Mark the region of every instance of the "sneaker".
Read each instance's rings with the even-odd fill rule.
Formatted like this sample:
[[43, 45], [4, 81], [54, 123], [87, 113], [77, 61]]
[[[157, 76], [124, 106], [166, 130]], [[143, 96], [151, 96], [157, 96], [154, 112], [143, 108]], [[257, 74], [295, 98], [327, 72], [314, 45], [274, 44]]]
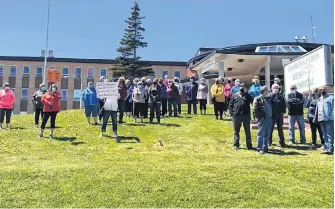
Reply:
[[288, 146], [284, 143], [280, 143], [279, 146], [284, 148], [284, 147]]
[[114, 136], [115, 139], [118, 139], [119, 138], [117, 133], [115, 133]]
[[322, 145], [321, 148], [322, 150], [326, 150], [326, 146], [324, 145]]
[[268, 145], [269, 147], [272, 146], [272, 143], [269, 143]]
[[39, 126], [37, 125], [35, 125], [35, 128], [39, 128]]
[[314, 144], [312, 144], [310, 148], [310, 149], [315, 150], [316, 149], [316, 145]]
[[239, 150], [239, 147], [235, 146], [234, 147], [235, 150]]
[[260, 154], [264, 154], [266, 153], [262, 150], [259, 150], [258, 153]]
[[95, 122], [94, 125], [99, 125], [99, 123], [97, 122]]
[[43, 138], [43, 135], [41, 134], [39, 134], [39, 138]]
[[53, 135], [50, 135], [49, 138], [51, 140], [54, 138]]
[[294, 145], [295, 143], [290, 141], [288, 144], [289, 145]]
[[103, 137], [103, 133], [101, 132], [99, 136], [101, 139]]

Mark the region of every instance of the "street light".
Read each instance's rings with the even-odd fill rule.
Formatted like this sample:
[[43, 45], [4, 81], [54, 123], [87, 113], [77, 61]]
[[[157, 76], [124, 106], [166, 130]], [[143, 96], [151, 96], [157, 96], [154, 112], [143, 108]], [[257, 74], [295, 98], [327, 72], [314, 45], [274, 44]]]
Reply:
[[46, 84], [47, 82], [46, 75], [47, 59], [48, 42], [49, 26], [49, 22], [50, 6], [50, 2], [51, 0], [48, 1], [47, 17], [46, 34], [45, 53], [44, 51], [44, 61], [43, 78], [43, 83]]

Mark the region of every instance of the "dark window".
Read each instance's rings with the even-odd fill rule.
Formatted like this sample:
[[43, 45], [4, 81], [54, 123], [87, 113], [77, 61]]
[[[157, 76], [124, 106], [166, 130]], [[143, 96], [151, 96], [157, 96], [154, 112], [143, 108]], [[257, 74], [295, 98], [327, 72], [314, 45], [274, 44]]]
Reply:
[[163, 71], [163, 75], [162, 75], [164, 79], [165, 74], [166, 75], [168, 75], [168, 71]]
[[36, 69], [36, 77], [42, 77], [43, 69], [43, 67], [41, 66], [37, 66]]
[[28, 100], [28, 92], [29, 92], [28, 88], [22, 88], [21, 95], [21, 99], [24, 100]]
[[4, 72], [4, 69], [3, 71], [4, 67], [2, 66], [0, 66], [0, 76], [3, 76]]
[[30, 73], [30, 66], [24, 66], [23, 71], [24, 76], [25, 75], [29, 75]]
[[175, 71], [175, 77], [180, 78], [180, 71]]
[[16, 75], [17, 67], [15, 66], [10, 66], [10, 76], [12, 77], [16, 77]]
[[94, 68], [88, 68], [88, 74], [87, 78], [89, 79], [93, 79], [94, 77]]
[[64, 77], [68, 77], [69, 75], [69, 68], [65, 67], [63, 67], [62, 72], [62, 76]]
[[100, 76], [104, 76], [106, 79], [107, 75], [107, 69], [103, 68], [101, 69], [100, 70]]
[[81, 73], [82, 69], [80, 68], [76, 68], [75, 71], [75, 78], [77, 79], [81, 79]]

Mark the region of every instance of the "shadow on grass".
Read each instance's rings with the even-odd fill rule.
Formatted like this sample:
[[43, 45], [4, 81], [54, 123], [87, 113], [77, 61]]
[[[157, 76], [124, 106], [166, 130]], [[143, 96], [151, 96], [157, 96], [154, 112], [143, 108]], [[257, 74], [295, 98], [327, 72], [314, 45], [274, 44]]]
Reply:
[[[55, 129], [59, 129], [63, 127], [57, 126], [56, 125]], [[46, 127], [44, 128], [46, 129], [50, 129], [50, 126]]]
[[85, 144], [85, 142], [76, 142], [72, 141], [71, 144], [72, 145], [76, 146], [81, 144]]
[[132, 126], [145, 126], [145, 124], [141, 123], [131, 123], [129, 124], [125, 124], [123, 125]]
[[52, 139], [60, 141], [68, 141], [72, 142], [77, 139], [75, 138], [77, 137], [55, 137]]
[[286, 147], [290, 149], [303, 150], [308, 150], [311, 148], [308, 146], [297, 146], [287, 145]]
[[119, 136], [118, 139], [118, 143], [139, 143], [141, 142], [139, 138], [138, 137], [130, 136]]
[[166, 123], [162, 123], [158, 124], [157, 122], [151, 122], [153, 123], [146, 122], [146, 124], [159, 125], [169, 127], [181, 127], [181, 125], [177, 124]]
[[23, 130], [28, 128], [22, 127], [18, 127], [12, 126], [14, 127], [11, 127], [7, 130]]
[[308, 154], [305, 154], [293, 151], [285, 152], [282, 150], [270, 149], [268, 154], [277, 155], [299, 155], [303, 156]]

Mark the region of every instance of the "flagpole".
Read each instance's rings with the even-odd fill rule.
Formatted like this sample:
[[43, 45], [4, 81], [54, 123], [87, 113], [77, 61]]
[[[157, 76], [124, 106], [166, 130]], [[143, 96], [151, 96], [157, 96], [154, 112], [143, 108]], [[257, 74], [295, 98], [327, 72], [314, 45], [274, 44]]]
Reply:
[[44, 60], [43, 77], [43, 83], [47, 86], [46, 72], [47, 64], [47, 58], [48, 42], [49, 26], [49, 22], [50, 6], [50, 1], [52, 0], [48, 0], [48, 4], [47, 17], [46, 34], [46, 40], [45, 47]]

